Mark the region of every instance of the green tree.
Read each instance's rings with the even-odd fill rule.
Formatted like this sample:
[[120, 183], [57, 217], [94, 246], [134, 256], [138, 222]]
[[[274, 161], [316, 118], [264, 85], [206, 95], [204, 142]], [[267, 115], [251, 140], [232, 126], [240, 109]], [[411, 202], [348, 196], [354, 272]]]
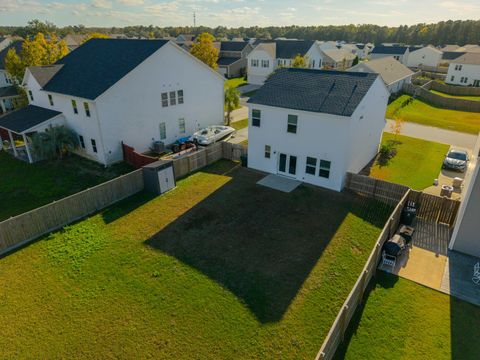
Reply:
[[77, 134], [72, 130], [62, 125], [63, 126], [51, 126], [43, 132], [39, 132], [33, 135], [32, 142], [34, 151], [43, 158], [52, 159], [61, 159], [70, 152], [78, 148], [79, 142]]
[[39, 33], [32, 39], [28, 39], [24, 40], [20, 54], [17, 54], [13, 48], [9, 50], [5, 59], [5, 67], [7, 71], [14, 79], [17, 84], [21, 83], [26, 68], [30, 66], [36, 66], [51, 65], [67, 54], [68, 54], [68, 49], [64, 41], [59, 41], [55, 34], [49, 34], [48, 39], [41, 33]]
[[231, 112], [236, 109], [240, 106], [240, 94], [239, 92], [236, 88], [230, 87], [225, 90], [224, 99], [225, 106], [226, 112], [226, 125], [230, 126], [231, 122]]
[[294, 68], [307, 68], [308, 66], [308, 58], [307, 56], [303, 56], [299, 54], [297, 54], [293, 60], [292, 65], [290, 65]]
[[219, 50], [213, 45], [214, 38], [211, 34], [207, 33], [202, 33], [197, 37], [190, 50], [191, 54], [209, 66], [213, 69], [217, 69], [218, 67], [217, 61], [218, 61]]
[[91, 32], [93, 33], [89, 33], [82, 41], [81, 44], [85, 43], [86, 42], [91, 39], [96, 38], [108, 39], [109, 37], [109, 35], [103, 33], [97, 32]]

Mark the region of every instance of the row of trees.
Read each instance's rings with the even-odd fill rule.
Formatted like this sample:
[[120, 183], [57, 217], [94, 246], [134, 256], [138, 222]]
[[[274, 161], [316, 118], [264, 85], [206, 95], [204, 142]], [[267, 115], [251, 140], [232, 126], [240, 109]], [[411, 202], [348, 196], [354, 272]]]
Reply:
[[282, 37], [303, 39], [332, 40], [342, 40], [356, 42], [371, 42], [375, 43], [390, 42], [396, 42], [410, 44], [456, 44], [463, 45], [469, 43], [480, 43], [480, 20], [471, 20], [445, 21], [429, 24], [423, 23], [409, 26], [405, 25], [396, 27], [379, 26], [371, 24], [328, 26], [304, 26], [268, 27], [249, 27], [229, 28], [221, 26], [213, 28], [200, 26], [195, 28], [188, 27], [131, 26], [123, 28], [87, 28], [83, 25], [72, 26], [57, 28], [53, 23], [36, 20], [32, 20], [24, 27], [0, 26], [0, 35], [15, 34], [24, 37], [33, 36], [39, 32], [46, 33], [55, 33], [61, 37], [67, 34], [87, 34], [92, 32], [113, 33], [121, 33], [131, 37], [158, 38], [188, 33], [199, 34], [207, 32], [217, 39], [239, 37], [272, 38]]

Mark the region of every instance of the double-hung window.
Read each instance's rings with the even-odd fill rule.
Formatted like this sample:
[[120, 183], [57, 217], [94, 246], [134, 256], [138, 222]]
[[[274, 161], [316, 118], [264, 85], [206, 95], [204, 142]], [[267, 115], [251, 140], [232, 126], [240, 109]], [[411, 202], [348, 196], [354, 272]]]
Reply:
[[186, 133], [186, 129], [185, 120], [184, 118], [181, 118], [178, 120], [179, 124], [179, 131], [181, 134], [185, 134]]
[[168, 94], [169, 93], [165, 92], [161, 94], [162, 107], [168, 107]]
[[287, 132], [292, 133], [297, 133], [297, 128], [298, 116], [294, 115], [288, 115], [287, 130]]
[[79, 142], [82, 149], [85, 149], [86, 148], [84, 140], [84, 137], [81, 135], [79, 135]]
[[306, 162], [306, 168], [305, 170], [306, 174], [314, 175], [316, 174], [317, 162], [317, 158], [311, 157], [307, 157]]
[[95, 139], [91, 139], [91, 143], [93, 152], [96, 153], [97, 153], [97, 148], [96, 141]]
[[76, 101], [72, 99], [71, 101], [73, 110], [74, 112], [74, 114], [78, 114], [78, 110]]
[[92, 116], [91, 115], [89, 107], [89, 104], [86, 102], [82, 103], [84, 104], [84, 108], [86, 116], [88, 117]]
[[271, 146], [269, 145], [265, 145], [265, 152], [264, 154], [265, 158], [270, 158], [271, 156]]
[[269, 66], [269, 60], [262, 60], [262, 67], [264, 68], [268, 68]]
[[161, 122], [159, 127], [160, 129], [160, 139], [162, 140], [166, 139], [166, 124], [165, 122]]
[[331, 162], [326, 160], [320, 160], [320, 168], [319, 175], [320, 177], [329, 178], [330, 172]]
[[259, 127], [260, 127], [261, 119], [261, 112], [262, 111], [253, 109], [252, 112], [252, 126]]
[[259, 63], [259, 60], [257, 59], [251, 59], [251, 66], [254, 67], [258, 67]]
[[176, 105], [176, 92], [174, 91], [172, 91], [168, 94], [170, 94], [170, 104], [171, 106]]
[[48, 98], [50, 105], [50, 106], [54, 106], [53, 98], [51, 94], [48, 94]]
[[184, 95], [183, 90], [178, 90], [177, 92], [178, 104], [183, 104], [184, 102]]
[[28, 93], [31, 101], [35, 101], [34, 100], [33, 94], [31, 90], [29, 90]]

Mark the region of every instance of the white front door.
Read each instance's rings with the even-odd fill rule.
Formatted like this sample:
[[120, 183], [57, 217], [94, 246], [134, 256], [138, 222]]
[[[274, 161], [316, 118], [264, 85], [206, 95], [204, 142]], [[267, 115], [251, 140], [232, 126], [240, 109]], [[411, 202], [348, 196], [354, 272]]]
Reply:
[[278, 174], [279, 174], [287, 176], [294, 177], [296, 176], [297, 166], [297, 158], [296, 156], [283, 153], [279, 153], [278, 162]]

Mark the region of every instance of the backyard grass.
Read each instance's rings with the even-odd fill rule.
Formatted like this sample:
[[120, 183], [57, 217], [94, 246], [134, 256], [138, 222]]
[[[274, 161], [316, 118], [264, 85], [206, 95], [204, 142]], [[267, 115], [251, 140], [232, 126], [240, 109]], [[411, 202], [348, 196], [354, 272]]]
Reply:
[[375, 202], [346, 193], [338, 193], [303, 185], [289, 194], [255, 185], [262, 175], [226, 161], [221, 161], [178, 182], [177, 188], [159, 198], [142, 193], [85, 220], [70, 226], [0, 259], [0, 329], [0, 353], [2, 358], [63, 358], [248, 359], [313, 359], [338, 312], [361, 270], [391, 209]]
[[231, 87], [236, 88], [242, 85], [247, 84], [247, 82], [244, 77], [237, 77], [239, 78], [235, 78], [227, 79], [225, 82], [225, 87], [227, 88]]
[[402, 104], [411, 97], [407, 95], [402, 95], [387, 107], [386, 117], [392, 119], [396, 116], [400, 117], [405, 121], [417, 123], [424, 125], [437, 127], [462, 132], [477, 134], [480, 132], [480, 113], [459, 111], [437, 108], [419, 100], [415, 99], [408, 105], [402, 108]]
[[106, 169], [101, 165], [77, 156], [71, 156], [61, 161], [53, 161], [30, 164], [16, 159], [7, 153], [0, 151], [0, 168], [2, 172], [0, 179], [0, 221], [10, 217], [33, 209], [85, 189], [106, 181], [132, 170], [130, 166], [124, 163], [110, 167]]
[[384, 132], [382, 140], [382, 144], [386, 144], [391, 141], [395, 141], [396, 155], [384, 165], [378, 158], [369, 170], [368, 176], [408, 186], [415, 190], [421, 190], [432, 185], [434, 179], [438, 177], [446, 153], [448, 152], [449, 146], [445, 144], [437, 143], [400, 135], [395, 136], [394, 134]]
[[471, 360], [478, 360], [478, 348], [477, 344], [480, 337], [480, 308], [404, 279], [379, 271], [373, 288], [367, 299], [363, 309], [357, 312], [352, 321], [347, 333], [346, 340], [339, 348], [336, 355], [336, 359], [415, 359], [448, 360], [452, 359]]
[[231, 123], [231, 127], [236, 128], [234, 129], [239, 130], [248, 127], [248, 118], [244, 119], [237, 121]]
[[429, 90], [433, 93], [444, 97], [447, 97], [459, 99], [476, 101], [480, 101], [480, 96], [468, 96], [452, 95], [448, 94], [435, 90]]

